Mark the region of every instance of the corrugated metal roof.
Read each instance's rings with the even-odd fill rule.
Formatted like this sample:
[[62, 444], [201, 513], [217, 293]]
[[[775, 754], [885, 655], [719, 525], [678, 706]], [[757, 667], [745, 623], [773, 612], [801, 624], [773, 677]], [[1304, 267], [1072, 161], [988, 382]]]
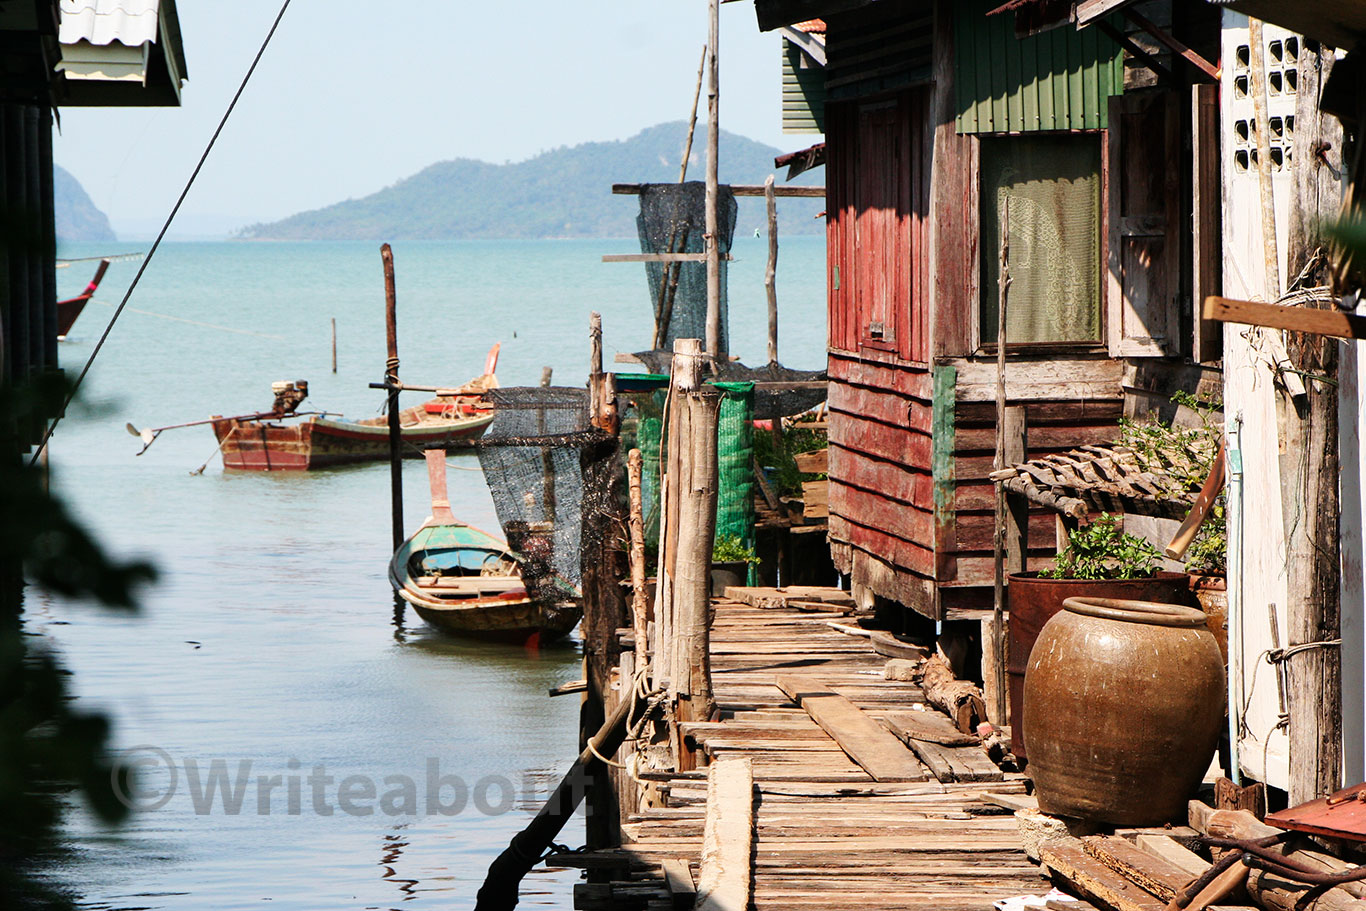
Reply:
[[1101, 129], [1108, 125], [1108, 98], [1123, 92], [1123, 54], [1119, 46], [1096, 29], [1059, 29], [1019, 39], [1008, 17], [985, 15], [990, 7], [999, 6], [999, 0], [959, 0], [955, 8], [955, 87], [958, 133], [978, 133]]
[[74, 44], [80, 40], [96, 45], [106, 45], [116, 42], [133, 47], [157, 41], [159, 27], [158, 10], [161, 0], [61, 0], [59, 40], [62, 44]]

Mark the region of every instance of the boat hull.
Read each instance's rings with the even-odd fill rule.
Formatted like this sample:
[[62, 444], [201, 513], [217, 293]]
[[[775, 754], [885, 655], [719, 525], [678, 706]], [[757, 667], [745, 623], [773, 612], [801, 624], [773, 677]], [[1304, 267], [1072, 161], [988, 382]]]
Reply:
[[[388, 459], [389, 455], [389, 435], [387, 425], [380, 422], [351, 422], [315, 417], [295, 424], [287, 424], [268, 421], [240, 421], [229, 419], [214, 421], [213, 428], [219, 442], [225, 468], [241, 470], [306, 470]], [[444, 420], [422, 420], [401, 428], [404, 458], [421, 458], [425, 449], [479, 438], [494, 418], [491, 411]]]
[[561, 638], [568, 634], [581, 619], [581, 608], [571, 604], [549, 605], [535, 603], [528, 597], [504, 600], [491, 599], [454, 606], [432, 602], [405, 588], [398, 593], [428, 625], [448, 634], [497, 641], [523, 643], [536, 637], [543, 642]]
[[444, 460], [433, 450], [428, 460], [433, 476], [433, 508], [440, 518], [431, 518], [399, 546], [389, 564], [389, 578], [397, 595], [410, 605], [423, 620], [436, 629], [459, 636], [519, 643], [548, 641], [569, 634], [583, 613], [576, 600], [578, 593], [566, 584], [557, 589], [534, 582], [530, 586], [523, 574], [525, 558], [509, 550], [506, 543], [482, 531], [454, 520], [450, 515], [444, 485]]

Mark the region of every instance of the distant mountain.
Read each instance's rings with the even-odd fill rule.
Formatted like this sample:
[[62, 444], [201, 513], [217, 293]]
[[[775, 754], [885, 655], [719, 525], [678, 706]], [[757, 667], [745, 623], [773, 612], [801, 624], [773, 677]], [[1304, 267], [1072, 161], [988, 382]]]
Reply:
[[113, 241], [117, 239], [106, 215], [98, 209], [75, 177], [59, 166], [54, 166], [54, 191], [56, 234], [59, 241]]
[[[637, 206], [633, 197], [612, 195], [612, 183], [676, 182], [687, 125], [681, 121], [653, 126], [626, 140], [588, 143], [555, 149], [519, 163], [499, 165], [465, 158], [441, 162], [372, 195], [243, 229], [238, 236], [244, 239], [297, 240], [602, 237], [634, 237]], [[720, 179], [733, 184], [761, 184], [774, 171], [773, 158], [783, 151], [722, 130], [719, 140]], [[813, 217], [825, 207], [823, 199], [779, 199], [780, 233], [818, 233], [824, 225]], [[741, 199], [737, 233], [749, 233], [765, 223], [763, 199]], [[705, 133], [699, 130], [694, 142], [687, 178], [700, 181], [704, 176]], [[801, 184], [818, 184], [824, 179], [822, 169], [794, 181]]]

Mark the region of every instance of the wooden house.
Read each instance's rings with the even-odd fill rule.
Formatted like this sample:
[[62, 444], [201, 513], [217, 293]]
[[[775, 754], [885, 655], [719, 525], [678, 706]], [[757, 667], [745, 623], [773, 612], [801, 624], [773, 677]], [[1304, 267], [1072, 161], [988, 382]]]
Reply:
[[[1186, 65], [1125, 21], [1078, 30], [1066, 17], [1054, 28], [1027, 34], [1054, 5], [1021, 0], [1000, 9], [996, 0], [757, 0], [761, 29], [818, 16], [826, 23], [824, 108], [827, 161], [830, 420], [830, 540], [835, 561], [863, 603], [885, 598], [938, 621], [965, 618], [990, 605], [993, 577], [993, 487], [989, 479], [995, 444], [996, 354], [1003, 246], [1009, 278], [1006, 330], [1006, 394], [1010, 405], [1023, 405], [1029, 456], [1114, 439], [1128, 392], [1142, 394], [1151, 377], [1218, 354], [1207, 345], [1195, 302], [1214, 290], [1218, 269], [1218, 184], [1200, 176], [1216, 166], [1213, 78]], [[1148, 4], [1152, 28], [1188, 47], [1218, 46], [1217, 18], [1203, 4]], [[1029, 519], [1029, 556], [1036, 561], [1055, 553], [1055, 519], [1040, 512]]]

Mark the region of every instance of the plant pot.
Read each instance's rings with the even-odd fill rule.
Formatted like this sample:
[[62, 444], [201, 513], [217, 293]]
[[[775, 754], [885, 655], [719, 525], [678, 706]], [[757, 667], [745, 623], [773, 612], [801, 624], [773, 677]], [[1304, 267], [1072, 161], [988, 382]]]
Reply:
[[1026, 671], [1034, 642], [1044, 625], [1063, 609], [1063, 601], [1073, 597], [1106, 598], [1182, 604], [1189, 604], [1188, 577], [1183, 573], [1161, 572], [1150, 578], [1113, 580], [1085, 580], [1040, 578], [1037, 572], [1010, 574], [1008, 590], [1009, 622], [1009, 646], [1007, 666], [1012, 751], [1019, 758], [1027, 758], [1026, 727], [1023, 718], [1023, 699]]
[[718, 596], [723, 594], [726, 587], [735, 586], [743, 586], [747, 583], [749, 562], [743, 561], [713, 562], [711, 566], [711, 587], [713, 595]]
[[1186, 816], [1187, 801], [1201, 781], [1217, 745], [1224, 714], [1224, 671], [1218, 648], [1203, 612], [1178, 605], [1096, 598], [1068, 598], [1064, 610], [1048, 621], [1038, 636], [1025, 678], [1023, 719], [1029, 730], [1030, 768], [1041, 812], [1122, 826], [1156, 826]]

